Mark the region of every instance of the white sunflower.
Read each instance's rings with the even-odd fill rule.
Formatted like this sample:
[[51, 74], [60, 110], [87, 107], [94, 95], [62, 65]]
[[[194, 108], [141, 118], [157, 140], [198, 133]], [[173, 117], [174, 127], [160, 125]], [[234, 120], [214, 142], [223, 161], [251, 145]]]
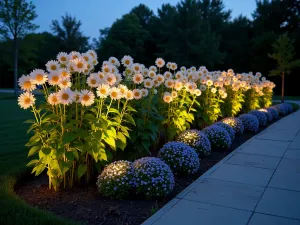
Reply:
[[33, 94], [29, 92], [24, 92], [26, 93], [22, 93], [18, 98], [18, 104], [20, 107], [21, 108], [25, 109], [29, 108], [34, 105], [36, 99], [35, 98]]
[[89, 106], [93, 104], [94, 102], [95, 97], [93, 93], [90, 91], [86, 90], [82, 90], [80, 94], [80, 101], [83, 106]]
[[65, 88], [67, 89], [61, 89], [57, 94], [59, 101], [61, 104], [66, 105], [71, 104], [74, 100], [75, 95], [74, 94], [69, 88]]
[[46, 67], [49, 73], [50, 72], [55, 72], [59, 70], [60, 68], [59, 62], [55, 60], [50, 60], [52, 61], [48, 61], [46, 64]]
[[29, 91], [29, 92], [34, 90], [36, 89], [36, 85], [35, 84], [32, 80], [32, 77], [27, 75], [28, 76], [23, 75], [19, 78], [18, 83], [20, 87], [23, 91]]
[[41, 85], [45, 84], [45, 83], [48, 79], [47, 75], [45, 71], [40, 69], [37, 69], [33, 70], [30, 74], [31, 80], [32, 78], [31, 82], [37, 85]]
[[67, 64], [69, 62], [69, 58], [70, 59], [68, 54], [64, 52], [60, 52], [59, 54], [58, 52], [57, 59], [61, 64]]
[[110, 86], [106, 84], [103, 84], [99, 85], [96, 92], [98, 96], [98, 97], [102, 98], [106, 98], [110, 93]]

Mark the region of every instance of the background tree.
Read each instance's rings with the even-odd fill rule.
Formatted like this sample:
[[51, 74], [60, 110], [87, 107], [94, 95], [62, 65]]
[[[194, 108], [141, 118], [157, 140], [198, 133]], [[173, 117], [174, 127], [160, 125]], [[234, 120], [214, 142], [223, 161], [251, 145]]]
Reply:
[[53, 20], [51, 25], [51, 29], [54, 33], [56, 36], [59, 42], [60, 50], [66, 52], [75, 51], [73, 50], [82, 52], [87, 50], [89, 46], [88, 40], [89, 38], [85, 36], [84, 35], [82, 31], [80, 29], [82, 24], [81, 21], [76, 19], [76, 18], [67, 14], [63, 16], [62, 17], [62, 23], [60, 24], [58, 20]]
[[269, 57], [277, 61], [277, 68], [273, 70], [270, 71], [270, 75], [273, 76], [281, 76], [282, 78], [282, 102], [284, 102], [284, 84], [285, 76], [286, 74], [290, 74], [292, 69], [296, 67], [300, 66], [300, 60], [294, 60], [294, 58], [295, 52], [294, 54], [293, 40], [290, 39], [287, 34], [286, 34], [279, 36], [279, 37], [273, 45], [274, 54], [269, 54]]
[[17, 82], [18, 76], [18, 57], [19, 49], [18, 44], [19, 38], [24, 36], [25, 34], [38, 28], [39, 27], [32, 22], [37, 16], [35, 11], [35, 7], [31, 1], [21, 0], [2, 0], [0, 3], [0, 33], [6, 38], [13, 39], [14, 59], [14, 84], [15, 94], [17, 94], [18, 88]]

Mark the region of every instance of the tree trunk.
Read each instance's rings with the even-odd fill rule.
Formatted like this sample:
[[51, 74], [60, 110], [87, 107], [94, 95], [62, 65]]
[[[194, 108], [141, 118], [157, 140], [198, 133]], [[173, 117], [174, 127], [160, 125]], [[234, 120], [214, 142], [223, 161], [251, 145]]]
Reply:
[[284, 103], [284, 73], [282, 73], [282, 95], [281, 98], [282, 96], [281, 102]]
[[14, 92], [17, 97], [18, 94], [18, 38], [16, 37], [14, 37], [14, 65]]

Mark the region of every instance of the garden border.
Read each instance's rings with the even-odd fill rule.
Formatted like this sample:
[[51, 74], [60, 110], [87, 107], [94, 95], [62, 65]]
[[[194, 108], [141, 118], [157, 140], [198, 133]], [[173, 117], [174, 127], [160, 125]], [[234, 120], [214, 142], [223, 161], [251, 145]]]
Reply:
[[[154, 214], [141, 224], [142, 225], [152, 225], [164, 215], [173, 207], [198, 184], [204, 180], [209, 176], [218, 168], [234, 155], [237, 152], [254, 139], [256, 138], [256, 136], [262, 133], [267, 131], [269, 128], [268, 126], [266, 129], [259, 132], [252, 137], [241, 145], [235, 149], [216, 164], [208, 170], [182, 191], [178, 194], [170, 201]], [[272, 122], [271, 126], [277, 123], [283, 119], [289, 116], [294, 114], [296, 111], [293, 112], [279, 119], [273, 123]], [[200, 167], [201, 165], [201, 160], [200, 162]]]

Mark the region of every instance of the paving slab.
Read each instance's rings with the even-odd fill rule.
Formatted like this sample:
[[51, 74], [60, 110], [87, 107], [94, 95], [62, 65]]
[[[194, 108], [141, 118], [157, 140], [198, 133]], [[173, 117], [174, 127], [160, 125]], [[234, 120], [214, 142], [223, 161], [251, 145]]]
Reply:
[[189, 200], [216, 205], [224, 206], [239, 209], [253, 211], [265, 189], [264, 187], [256, 186], [224, 181], [212, 179], [206, 179], [200, 183], [183, 198]]
[[290, 144], [290, 142], [280, 141], [263, 140], [259, 139], [253, 139], [253, 140], [243, 147], [240, 151], [240, 152], [259, 155], [273, 156], [278, 157], [282, 157]]
[[267, 186], [268, 183], [273, 174], [274, 170], [251, 167], [227, 164], [223, 164], [213, 172], [210, 176], [210, 178], [240, 183], [255, 185], [262, 186]]
[[291, 149], [299, 149], [300, 151], [300, 136], [296, 136], [292, 142], [289, 147]]
[[255, 211], [255, 212], [267, 214], [299, 220], [300, 218], [300, 192], [291, 191], [287, 190], [272, 188], [268, 187], [262, 197]]
[[299, 150], [295, 149], [288, 149], [285, 153], [283, 158], [299, 159], [300, 159], [300, 148]]
[[199, 225], [199, 224], [212, 225], [220, 224], [220, 220], [223, 225], [245, 225], [247, 224], [252, 213], [248, 211], [234, 209], [218, 206], [191, 201], [186, 200], [182, 200], [179, 202], [164, 215], [158, 220], [153, 225]]
[[300, 221], [296, 220], [289, 219], [281, 217], [274, 216], [262, 214], [256, 213], [254, 213], [249, 222], [248, 225], [300, 225]]
[[226, 161], [226, 164], [232, 164], [246, 166], [271, 169], [276, 169], [276, 168], [279, 163], [281, 159], [282, 158], [277, 157], [269, 156], [256, 155], [244, 153], [235, 153], [231, 158]]
[[294, 137], [297, 135], [298, 131], [292, 131], [288, 129], [283, 129], [279, 130], [270, 130], [264, 131], [257, 135], [256, 138], [259, 139], [269, 140], [280, 141], [293, 141]]
[[300, 191], [300, 160], [294, 159], [282, 159], [271, 180], [269, 186], [272, 187], [285, 189], [289, 190]]

